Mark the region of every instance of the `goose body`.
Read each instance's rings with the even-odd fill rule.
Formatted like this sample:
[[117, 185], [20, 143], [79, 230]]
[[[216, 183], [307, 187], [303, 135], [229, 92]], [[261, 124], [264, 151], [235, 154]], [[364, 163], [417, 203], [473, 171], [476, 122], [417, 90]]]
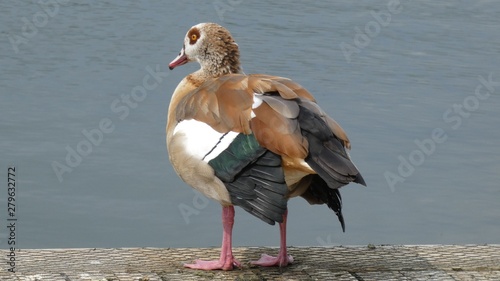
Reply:
[[312, 204], [327, 204], [336, 214], [344, 230], [339, 188], [351, 182], [365, 185], [363, 178], [349, 156], [350, 142], [344, 130], [317, 105], [312, 95], [296, 82], [286, 78], [261, 74], [246, 75], [241, 72], [238, 47], [229, 32], [221, 26], [213, 23], [202, 23], [192, 27], [186, 35], [181, 53], [169, 64], [170, 69], [195, 60], [202, 66], [199, 70], [185, 77], [176, 88], [170, 102], [167, 125], [167, 146], [170, 160], [177, 174], [188, 184], [210, 198], [220, 203], [223, 209], [223, 239], [220, 259], [213, 261], [198, 261], [184, 266], [199, 269], [220, 269], [229, 270], [241, 264], [232, 256], [231, 245], [232, 226], [234, 222], [234, 204], [265, 222], [271, 224], [280, 223], [281, 246], [277, 257], [265, 255], [253, 264], [265, 266], [285, 266], [294, 259], [286, 253], [286, 232], [287, 200], [300, 195]]

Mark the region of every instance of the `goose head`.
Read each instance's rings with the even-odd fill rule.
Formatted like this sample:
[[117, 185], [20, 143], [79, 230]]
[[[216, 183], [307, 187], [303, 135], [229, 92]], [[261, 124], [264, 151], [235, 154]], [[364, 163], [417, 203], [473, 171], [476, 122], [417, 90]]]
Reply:
[[240, 73], [239, 51], [238, 46], [235, 42], [229, 31], [220, 25], [213, 23], [200, 23], [190, 28], [185, 37], [183, 46], [179, 54], [168, 66], [171, 70], [178, 66], [197, 60], [201, 67], [200, 71], [204, 76], [217, 77], [231, 73]]

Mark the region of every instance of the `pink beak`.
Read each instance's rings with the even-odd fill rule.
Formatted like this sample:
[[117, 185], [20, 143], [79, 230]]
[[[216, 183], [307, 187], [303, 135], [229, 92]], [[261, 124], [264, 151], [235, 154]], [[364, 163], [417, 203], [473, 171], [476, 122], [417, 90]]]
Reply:
[[184, 50], [184, 47], [183, 47], [180, 52], [178, 56], [172, 61], [169, 64], [169, 69], [172, 70], [176, 67], [187, 63], [188, 61], [187, 55], [186, 57]]

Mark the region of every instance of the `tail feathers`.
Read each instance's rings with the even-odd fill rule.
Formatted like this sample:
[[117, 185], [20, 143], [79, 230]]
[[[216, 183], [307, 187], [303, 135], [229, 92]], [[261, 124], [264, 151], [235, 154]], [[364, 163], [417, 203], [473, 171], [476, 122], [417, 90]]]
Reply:
[[360, 173], [356, 176], [356, 177], [354, 181], [356, 183], [360, 184], [364, 186], [368, 186], [367, 185], [364, 179]]
[[336, 137], [328, 126], [325, 120], [321, 117], [320, 112], [314, 112], [307, 108], [301, 105], [298, 118], [300, 127], [302, 131], [302, 135], [306, 138], [309, 144], [309, 153], [305, 160], [328, 184], [332, 188], [338, 188], [351, 182], [357, 182], [361, 184], [365, 183], [358, 170], [355, 165], [351, 162], [350, 158], [340, 139]]
[[313, 196], [321, 202], [327, 205], [330, 209], [334, 211], [337, 216], [340, 223], [344, 232], [345, 232], [345, 224], [342, 212], [342, 199], [340, 193], [338, 189], [332, 189], [320, 176], [316, 175], [312, 175], [313, 177], [309, 190], [312, 196]]
[[352, 163], [342, 140], [337, 137], [329, 126], [324, 117], [317, 107], [299, 105], [300, 109], [298, 119], [302, 134], [307, 140], [309, 144], [309, 154], [305, 159], [306, 163], [318, 174], [312, 176], [312, 180], [307, 193], [318, 201], [325, 204], [335, 212], [341, 224], [343, 231], [345, 231], [345, 224], [342, 212], [342, 201], [339, 188], [351, 182], [367, 185], [356, 166]]
[[[347, 158], [338, 153], [327, 148], [322, 141], [306, 131], [302, 133], [307, 139], [309, 143], [309, 154], [305, 160], [317, 173], [321, 173], [325, 177], [331, 178], [336, 181], [345, 185], [355, 180], [356, 176], [359, 172], [353, 163]], [[328, 143], [339, 142], [339, 140], [333, 137]]]

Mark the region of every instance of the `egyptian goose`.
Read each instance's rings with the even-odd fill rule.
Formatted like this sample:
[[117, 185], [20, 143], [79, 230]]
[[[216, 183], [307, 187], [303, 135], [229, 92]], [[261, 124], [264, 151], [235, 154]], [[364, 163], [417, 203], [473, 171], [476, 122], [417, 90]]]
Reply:
[[345, 230], [339, 188], [351, 182], [366, 185], [359, 171], [351, 161], [347, 150], [351, 148], [349, 140], [343, 129], [320, 109], [312, 95], [305, 89], [291, 79], [261, 74], [246, 75], [241, 72], [238, 47], [228, 30], [215, 23], [201, 23], [189, 29], [184, 40], [184, 44], [179, 54], [169, 65], [170, 69], [196, 60], [201, 66], [199, 70], [185, 77], [176, 88], [170, 101], [166, 131], [167, 148], [170, 160], [177, 174], [188, 184], [208, 197], [219, 202], [222, 206], [223, 235], [220, 259], [212, 261], [197, 260], [192, 264], [184, 264], [189, 268], [209, 270], [215, 269], [230, 270], [242, 264], [233, 257], [231, 240], [234, 221], [234, 205], [239, 206], [256, 217], [272, 225], [277, 221], [280, 226], [280, 248], [277, 257], [264, 255], [252, 264], [264, 266], [285, 266], [294, 260], [287, 254], [286, 242], [287, 200], [300, 195], [311, 204], [325, 204], [334, 211]]

